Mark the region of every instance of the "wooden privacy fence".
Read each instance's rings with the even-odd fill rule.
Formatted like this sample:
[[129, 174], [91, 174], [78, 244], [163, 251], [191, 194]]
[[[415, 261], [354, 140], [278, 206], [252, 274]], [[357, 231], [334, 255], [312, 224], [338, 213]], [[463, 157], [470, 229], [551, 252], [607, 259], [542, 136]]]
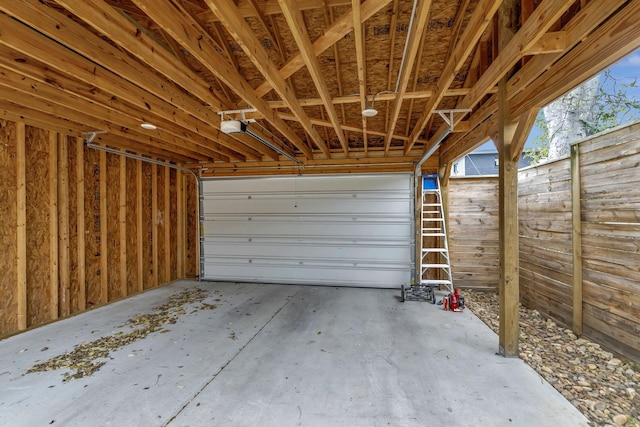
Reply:
[[[640, 168], [640, 123], [593, 136], [573, 146], [571, 157], [519, 171], [518, 189], [520, 293], [523, 304], [555, 319], [566, 326], [595, 339], [615, 351], [640, 362]], [[497, 179], [490, 177], [470, 179], [451, 179], [449, 186], [449, 204], [450, 248], [454, 281], [461, 287], [497, 289], [499, 270], [497, 263], [498, 230], [497, 220], [498, 200]]]
[[0, 336], [83, 311], [183, 277], [196, 275], [198, 268], [195, 255], [197, 226], [195, 178], [186, 173], [86, 147], [81, 139], [7, 120], [0, 120], [0, 285]]

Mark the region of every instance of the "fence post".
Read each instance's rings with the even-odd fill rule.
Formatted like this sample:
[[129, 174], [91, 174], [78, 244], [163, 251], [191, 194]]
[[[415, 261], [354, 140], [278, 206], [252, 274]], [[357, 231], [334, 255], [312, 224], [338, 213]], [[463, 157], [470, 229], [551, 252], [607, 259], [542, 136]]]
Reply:
[[573, 273], [573, 319], [572, 330], [577, 335], [581, 335], [583, 327], [583, 313], [582, 309], [583, 303], [582, 251], [582, 228], [581, 205], [581, 198], [579, 144], [573, 144], [571, 148], [570, 162], [571, 174], [572, 210], [572, 243]]

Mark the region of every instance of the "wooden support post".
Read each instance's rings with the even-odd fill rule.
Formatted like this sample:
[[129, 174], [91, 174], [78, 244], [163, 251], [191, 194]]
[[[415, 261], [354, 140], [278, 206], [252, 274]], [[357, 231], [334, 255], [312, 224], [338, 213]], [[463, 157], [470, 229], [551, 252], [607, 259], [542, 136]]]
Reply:
[[[447, 163], [444, 161], [444, 157], [441, 150], [439, 157], [439, 165], [438, 174], [440, 179], [441, 191], [441, 199], [447, 243], [447, 247], [450, 247], [448, 239], [450, 235], [449, 220], [448, 214], [449, 212], [449, 181], [452, 165], [451, 163]], [[441, 278], [444, 278], [444, 271], [440, 269]]]
[[[519, 353], [519, 258], [517, 185], [518, 181], [518, 161], [513, 159], [513, 146], [517, 125], [511, 117], [507, 91], [507, 82], [511, 73], [507, 73], [499, 82], [498, 97], [498, 129], [497, 144], [499, 151], [499, 250], [500, 266], [499, 289], [499, 354], [506, 357], [517, 357]], [[505, 0], [497, 12], [498, 33], [499, 37], [498, 43], [500, 50], [504, 49], [512, 38], [518, 21], [516, 0]]]
[[143, 244], [143, 178], [142, 160], [136, 160], [136, 187], [137, 195], [136, 202], [137, 200], [136, 215], [136, 241], [137, 263], [137, 290], [141, 293], [144, 289], [144, 267]]
[[27, 252], [26, 219], [26, 141], [25, 124], [17, 121], [16, 126], [16, 170], [17, 192], [17, 210], [16, 233], [17, 249], [16, 270], [17, 268], [16, 278], [17, 326], [18, 330], [24, 330], [27, 326]]
[[107, 153], [104, 151], [100, 151], [100, 223], [100, 300], [103, 305], [109, 301], [108, 288], [108, 238], [107, 215], [107, 182], [108, 178], [107, 167]]
[[583, 280], [582, 269], [583, 265], [582, 254], [582, 227], [581, 204], [580, 162], [579, 161], [579, 144], [571, 145], [571, 158], [570, 156], [571, 172], [572, 206], [572, 222], [573, 288], [573, 321], [572, 330], [577, 335], [581, 335], [583, 330], [583, 313], [582, 309], [583, 303]]
[[177, 213], [176, 211], [177, 218], [177, 238], [176, 244], [177, 266], [177, 276], [179, 279], [183, 279], [185, 275], [185, 227], [185, 178], [184, 173], [180, 170], [176, 170]]
[[164, 213], [163, 217], [164, 221], [164, 252], [165, 258], [163, 262], [165, 264], [164, 269], [163, 283], [169, 283], [171, 280], [171, 225], [170, 198], [171, 193], [170, 182], [170, 175], [171, 169], [167, 167], [164, 167], [164, 209]]
[[52, 130], [49, 133], [49, 226], [50, 251], [50, 320], [58, 319], [59, 315], [60, 298], [59, 291], [59, 271], [58, 267], [59, 257], [59, 247], [58, 243], [59, 239], [58, 208], [58, 134]]
[[200, 210], [200, 194], [201, 188], [199, 179], [194, 179], [196, 211], [196, 224], [194, 232], [195, 232], [195, 252], [196, 266], [197, 276], [200, 280], [202, 274], [201, 259], [201, 248], [202, 244], [201, 237], [204, 233], [204, 226], [200, 218], [201, 213]]
[[120, 252], [119, 256], [120, 266], [120, 296], [123, 297], [127, 296], [128, 292], [127, 271], [127, 223], [126, 219], [127, 209], [127, 170], [126, 166], [127, 158], [124, 156], [120, 156], [119, 171], [119, 228]]
[[152, 243], [152, 263], [153, 267], [152, 272], [152, 287], [158, 287], [158, 209], [158, 179], [157, 166], [154, 162], [151, 166], [152, 170]]
[[59, 275], [60, 305], [59, 310], [61, 318], [69, 316], [71, 312], [70, 307], [70, 248], [69, 241], [70, 237], [69, 210], [69, 174], [68, 147], [66, 136], [58, 134], [58, 208], [59, 238], [58, 242], [59, 248]]
[[500, 225], [499, 238], [500, 271], [499, 290], [500, 311], [499, 330], [499, 353], [504, 356], [514, 357], [518, 355], [519, 315], [518, 309], [519, 303], [519, 255], [517, 197], [518, 169], [518, 162], [513, 160], [511, 154], [511, 145], [516, 126], [509, 119], [509, 112], [506, 94], [506, 79], [502, 79], [499, 85], [499, 147], [499, 221]]
[[84, 161], [84, 142], [82, 138], [76, 138], [76, 178], [77, 232], [77, 252], [78, 294], [77, 298], [78, 302], [78, 310], [83, 312], [86, 308], [86, 259], [85, 238], [86, 234], [85, 225], [85, 184]]

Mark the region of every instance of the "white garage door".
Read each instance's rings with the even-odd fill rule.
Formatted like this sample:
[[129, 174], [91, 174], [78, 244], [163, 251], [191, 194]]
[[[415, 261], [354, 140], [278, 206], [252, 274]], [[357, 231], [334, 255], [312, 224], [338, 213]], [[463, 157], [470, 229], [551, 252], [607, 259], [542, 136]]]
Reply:
[[408, 173], [391, 175], [315, 176], [203, 180], [201, 186], [201, 279], [206, 280], [271, 283], [337, 285], [394, 288], [410, 282], [412, 276], [414, 248], [412, 178]]

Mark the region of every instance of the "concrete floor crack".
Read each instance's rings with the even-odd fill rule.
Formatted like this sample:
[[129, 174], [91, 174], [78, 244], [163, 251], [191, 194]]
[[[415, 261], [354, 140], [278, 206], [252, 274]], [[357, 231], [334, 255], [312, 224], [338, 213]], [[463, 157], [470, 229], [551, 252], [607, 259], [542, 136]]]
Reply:
[[274, 313], [243, 346], [239, 348], [237, 352], [216, 372], [213, 375], [186, 403], [165, 423], [164, 422], [163, 427], [167, 427], [202, 393], [217, 377], [228, 365], [232, 363], [237, 356], [260, 334], [284, 308], [288, 306], [291, 301], [300, 293], [303, 288], [301, 286], [291, 297], [287, 299], [283, 305], [277, 309]]

